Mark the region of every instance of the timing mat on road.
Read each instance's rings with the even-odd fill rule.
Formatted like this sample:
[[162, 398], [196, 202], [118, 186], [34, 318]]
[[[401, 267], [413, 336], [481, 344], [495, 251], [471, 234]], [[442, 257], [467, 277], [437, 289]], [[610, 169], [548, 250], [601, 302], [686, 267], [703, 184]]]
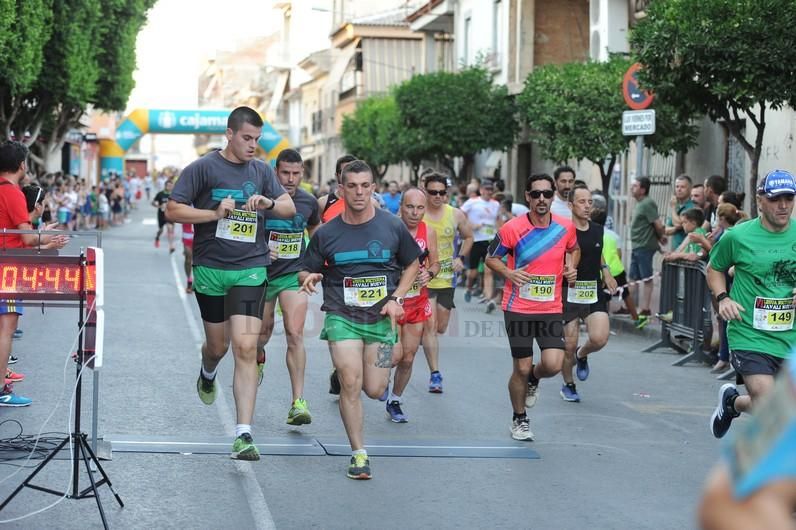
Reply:
[[[516, 442], [511, 443], [492, 441], [467, 442], [443, 440], [374, 440], [365, 445], [367, 450], [371, 456], [394, 457], [488, 458], [540, 459], [539, 454], [526, 443]], [[230, 450], [230, 437], [148, 436], [140, 435], [123, 435], [111, 434], [104, 437], [105, 441], [111, 443], [112, 452], [158, 453], [175, 454], [228, 454]], [[315, 438], [300, 434], [294, 436], [278, 438], [259, 438], [256, 444], [261, 454], [281, 456], [350, 456], [351, 450], [347, 440], [340, 438]]]

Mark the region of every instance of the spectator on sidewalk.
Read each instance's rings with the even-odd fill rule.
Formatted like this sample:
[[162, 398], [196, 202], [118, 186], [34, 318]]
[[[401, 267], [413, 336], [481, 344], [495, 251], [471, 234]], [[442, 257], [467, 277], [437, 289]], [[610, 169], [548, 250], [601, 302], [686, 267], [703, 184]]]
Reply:
[[717, 225], [717, 221], [716, 210], [718, 206], [720, 197], [727, 189], [726, 179], [718, 175], [713, 175], [706, 180], [704, 187], [706, 204], [703, 209], [705, 214], [705, 222], [703, 226], [706, 232], [712, 232]]
[[571, 211], [569, 208], [568, 195], [574, 184], [576, 177], [575, 170], [568, 166], [560, 166], [554, 172], [554, 176], [556, 192], [550, 209], [551, 213], [567, 219], [571, 218]]
[[673, 251], [664, 256], [664, 261], [672, 261], [680, 259], [690, 261], [696, 261], [706, 257], [712, 246], [711, 242], [706, 237], [706, 233], [702, 226], [704, 221], [704, 213], [699, 208], [692, 208], [687, 210], [680, 216], [682, 220], [682, 227], [686, 235], [679, 246]]
[[687, 210], [696, 207], [696, 205], [691, 198], [692, 184], [691, 178], [687, 175], [680, 175], [675, 179], [674, 195], [671, 196], [669, 207], [669, 214], [666, 220], [666, 227], [665, 234], [671, 239], [671, 247], [674, 251], [679, 248], [685, 238], [686, 234], [682, 227], [681, 214]]
[[695, 206], [699, 208], [704, 210], [705, 206], [705, 199], [704, 186], [701, 182], [692, 186], [690, 197]]
[[[742, 221], [748, 219], [747, 215], [738, 209], [732, 204], [725, 203], [719, 205], [717, 212], [719, 220], [719, 240], [725, 231]], [[722, 373], [730, 368], [730, 357], [729, 346], [727, 338], [727, 322], [719, 316], [718, 319], [720, 343], [718, 355], [718, 360], [711, 370], [711, 373]], [[725, 279], [729, 293], [732, 289], [732, 284], [734, 273], [734, 267], [725, 272]], [[718, 315], [718, 306], [716, 303], [714, 309]]]
[[400, 207], [402, 194], [400, 193], [398, 184], [395, 180], [391, 180], [388, 185], [387, 192], [381, 195], [387, 210], [393, 214], [397, 215]]
[[620, 236], [606, 225], [607, 215], [607, 202], [603, 194], [593, 192], [593, 206], [591, 220], [596, 223], [604, 226], [603, 249], [602, 254], [611, 274], [617, 282], [617, 290], [610, 296], [621, 296], [627, 311], [633, 321], [638, 325], [639, 318], [634, 299], [630, 295], [624, 266], [622, 260]]
[[639, 300], [640, 315], [636, 326], [641, 330], [648, 322], [654, 285], [653, 276], [653, 257], [659, 249], [659, 244], [666, 244], [665, 229], [659, 217], [658, 205], [649, 195], [651, 183], [650, 179], [646, 177], [637, 177], [631, 186], [631, 193], [636, 202], [631, 221], [631, 260], [629, 277], [633, 281], [643, 283]]

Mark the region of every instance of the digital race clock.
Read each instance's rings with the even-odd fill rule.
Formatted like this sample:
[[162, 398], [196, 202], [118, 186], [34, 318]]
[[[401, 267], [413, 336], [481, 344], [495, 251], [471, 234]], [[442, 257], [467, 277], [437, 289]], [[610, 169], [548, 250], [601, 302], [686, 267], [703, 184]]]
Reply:
[[29, 255], [13, 253], [0, 253], [0, 299], [39, 300], [77, 300], [89, 293], [94, 294], [97, 289], [97, 264], [99, 260], [101, 270], [101, 251], [96, 252], [89, 252], [100, 259], [84, 262], [84, 257], [48, 255], [37, 254]]

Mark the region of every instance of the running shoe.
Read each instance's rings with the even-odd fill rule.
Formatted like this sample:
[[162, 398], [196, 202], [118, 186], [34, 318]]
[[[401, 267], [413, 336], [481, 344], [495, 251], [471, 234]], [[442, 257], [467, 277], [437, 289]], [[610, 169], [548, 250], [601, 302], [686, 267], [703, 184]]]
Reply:
[[576, 390], [576, 386], [573, 382], [569, 384], [566, 384], [561, 386], [560, 394], [563, 400], [569, 402], [580, 402], [580, 398]]
[[638, 319], [635, 322], [635, 327], [638, 329], [642, 329], [647, 325], [649, 321], [649, 317], [645, 315], [639, 315]]
[[404, 414], [398, 401], [389, 401], [386, 406], [386, 415], [388, 419], [395, 423], [404, 423], [409, 422], [405, 414]]
[[385, 389], [383, 393], [378, 399], [378, 400], [382, 402], [386, 402], [388, 398], [389, 394], [389, 381], [388, 384]]
[[0, 393], [0, 406], [7, 407], [22, 407], [30, 405], [32, 403], [31, 399], [14, 394], [12, 385], [6, 384]]
[[7, 371], [5, 378], [5, 384], [24, 381], [25, 378], [24, 374], [16, 373], [9, 369]]
[[261, 349], [257, 356], [258, 381], [258, 386], [260, 386], [263, 380], [264, 372], [264, 368], [266, 360], [265, 351]]
[[726, 383], [719, 389], [718, 398], [718, 404], [711, 417], [711, 430], [715, 438], [722, 438], [727, 432], [734, 418], [740, 416], [740, 413], [736, 411], [732, 405], [733, 399], [739, 396], [736, 386], [730, 383]]
[[580, 381], [586, 381], [590, 373], [588, 361], [588, 356], [582, 358], [577, 355], [577, 350], [575, 354], [576, 366], [576, 375]]
[[464, 298], [465, 302], [469, 303], [471, 301], [472, 297], [472, 292], [469, 290], [467, 290], [464, 295]]
[[539, 393], [538, 383], [531, 383], [529, 380], [527, 388], [525, 400], [525, 404], [527, 408], [533, 408], [537, 401]]
[[436, 371], [431, 373], [430, 378], [428, 391], [431, 393], [443, 393], [442, 382], [443, 378], [440, 372]]
[[291, 408], [289, 411], [286, 423], [290, 425], [299, 425], [310, 424], [312, 420], [306, 401], [302, 398], [297, 398], [293, 403]]
[[156, 238], [154, 244], [155, 248], [159, 248], [160, 246], [160, 241], [157, 239]]
[[491, 314], [497, 308], [496, 303], [492, 300], [491, 300], [487, 303], [486, 312], [487, 314]]
[[337, 372], [335, 368], [330, 375], [330, 384], [329, 393], [335, 395], [339, 395], [341, 390], [340, 383]]
[[664, 313], [656, 313], [656, 317], [663, 322], [667, 323], [671, 323], [673, 320], [673, 311], [669, 311]]
[[372, 478], [369, 460], [366, 454], [356, 454], [352, 455], [350, 463], [347, 470], [347, 477], [356, 480], [368, 480]]
[[232, 459], [250, 461], [258, 461], [260, 458], [259, 451], [254, 443], [250, 433], [243, 433], [234, 440], [231, 456]]
[[16, 329], [13, 334], [13, 339], [18, 339], [22, 338], [23, 334], [23, 330], [21, 329]]
[[529, 419], [527, 417], [520, 419], [514, 419], [511, 428], [511, 435], [513, 439], [521, 441], [533, 441], [534, 436], [530, 429]]
[[173, 254], [174, 253], [176, 249], [174, 247], [170, 247], [169, 252], [171, 254]]
[[15, 364], [18, 362], [18, 358], [15, 356], [10, 354], [8, 364], [11, 365], [11, 364]]
[[206, 379], [201, 373], [201, 370], [196, 385], [197, 391], [201, 401], [206, 405], [210, 405], [215, 401], [216, 395], [216, 390], [215, 377], [211, 380]]

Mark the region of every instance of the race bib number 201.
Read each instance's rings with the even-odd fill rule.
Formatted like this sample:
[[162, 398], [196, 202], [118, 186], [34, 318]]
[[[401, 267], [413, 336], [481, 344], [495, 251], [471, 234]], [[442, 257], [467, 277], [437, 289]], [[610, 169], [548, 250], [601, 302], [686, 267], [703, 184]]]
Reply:
[[217, 224], [216, 235], [217, 238], [248, 243], [253, 243], [256, 241], [257, 227], [257, 212], [235, 209], [224, 218], [219, 220]]
[[373, 276], [369, 277], [345, 277], [343, 283], [344, 303], [349, 306], [360, 307], [371, 307], [387, 296], [387, 280], [386, 276]]
[[794, 319], [794, 306], [792, 298], [770, 298], [756, 297], [755, 302], [753, 316], [753, 328], [765, 331], [787, 331], [793, 329]]

